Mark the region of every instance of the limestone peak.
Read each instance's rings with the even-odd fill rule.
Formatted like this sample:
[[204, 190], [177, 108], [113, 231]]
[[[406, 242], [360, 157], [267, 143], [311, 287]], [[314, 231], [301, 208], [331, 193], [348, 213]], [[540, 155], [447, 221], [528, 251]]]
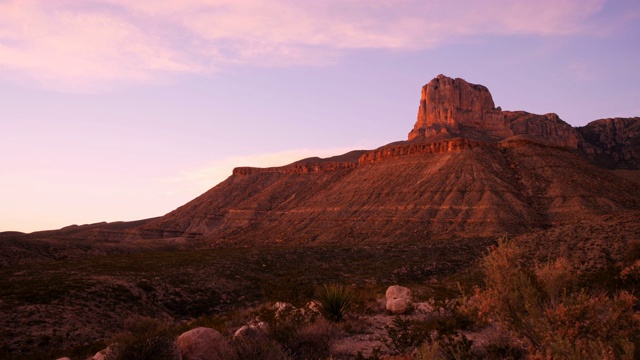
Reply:
[[576, 149], [581, 137], [574, 128], [562, 120], [555, 114], [536, 115], [521, 111], [504, 111], [499, 107], [495, 106], [492, 96], [487, 87], [470, 83], [460, 78], [451, 78], [441, 74], [422, 87], [420, 103], [416, 122], [408, 136], [408, 140], [419, 140], [434, 141], [457, 137], [483, 141], [494, 141], [503, 140], [516, 135], [522, 135], [545, 144]]

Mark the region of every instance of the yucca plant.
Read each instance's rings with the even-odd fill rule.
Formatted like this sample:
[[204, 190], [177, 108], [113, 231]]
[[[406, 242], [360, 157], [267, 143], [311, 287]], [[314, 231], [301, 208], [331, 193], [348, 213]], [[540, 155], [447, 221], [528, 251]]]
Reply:
[[325, 284], [317, 290], [317, 299], [313, 301], [320, 307], [326, 318], [332, 321], [337, 322], [341, 321], [349, 307], [354, 297], [353, 291], [348, 287], [336, 284]]

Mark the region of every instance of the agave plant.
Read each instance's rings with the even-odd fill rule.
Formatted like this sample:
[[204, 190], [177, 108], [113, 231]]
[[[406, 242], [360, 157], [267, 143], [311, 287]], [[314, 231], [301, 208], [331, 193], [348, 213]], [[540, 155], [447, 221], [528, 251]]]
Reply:
[[329, 320], [337, 322], [341, 321], [352, 301], [354, 296], [353, 291], [348, 287], [336, 284], [325, 284], [317, 290], [317, 299], [313, 301], [321, 308], [324, 314]]

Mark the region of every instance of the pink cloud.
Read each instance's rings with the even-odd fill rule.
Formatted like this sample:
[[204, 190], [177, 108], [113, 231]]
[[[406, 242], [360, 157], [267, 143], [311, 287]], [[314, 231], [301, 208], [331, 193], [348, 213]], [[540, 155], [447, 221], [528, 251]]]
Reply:
[[26, 79], [57, 88], [85, 89], [115, 82], [141, 82], [162, 80], [167, 74], [189, 72], [210, 73], [230, 64], [252, 64], [264, 66], [323, 65], [337, 61], [345, 51], [364, 48], [414, 50], [435, 47], [446, 42], [462, 41], [471, 36], [487, 34], [513, 35], [520, 34], [544, 36], [590, 33], [597, 30], [586, 21], [603, 7], [603, 0], [545, 0], [530, 2], [504, 0], [488, 1], [429, 1], [407, 0], [386, 1], [330, 0], [311, 2], [287, 0], [181, 0], [105, 0], [91, 3], [63, 0], [8, 0], [0, 3], [0, 76]]

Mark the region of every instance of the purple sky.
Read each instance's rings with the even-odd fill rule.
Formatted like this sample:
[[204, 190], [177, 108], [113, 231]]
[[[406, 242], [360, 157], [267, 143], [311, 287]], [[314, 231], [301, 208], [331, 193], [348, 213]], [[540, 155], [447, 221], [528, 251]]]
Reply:
[[329, 156], [360, 148], [374, 148], [406, 137], [415, 120], [421, 86], [440, 73], [488, 86], [496, 104], [505, 109], [543, 113], [554, 112], [575, 127], [603, 117], [640, 115], [640, 4], [637, 0], [437, 1], [395, 0], [328, 0], [318, 1], [270, 0], [101, 0], [0, 0], [0, 230], [34, 231], [102, 221], [133, 220], [162, 215], [187, 202], [229, 176], [234, 166], [278, 166], [309, 156]]

